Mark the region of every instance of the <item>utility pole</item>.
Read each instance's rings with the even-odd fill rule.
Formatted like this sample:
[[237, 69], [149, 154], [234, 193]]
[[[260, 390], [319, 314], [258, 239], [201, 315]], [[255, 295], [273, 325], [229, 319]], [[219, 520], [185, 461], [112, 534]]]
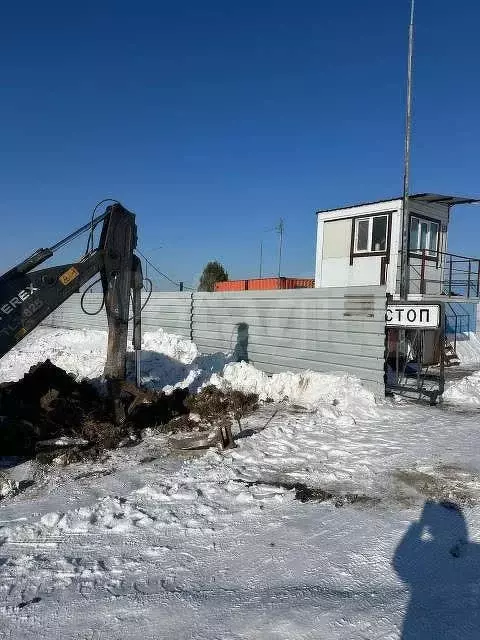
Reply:
[[409, 192], [410, 158], [411, 120], [412, 102], [412, 78], [413, 56], [414, 22], [414, 6], [415, 0], [411, 0], [409, 31], [408, 58], [407, 81], [406, 113], [405, 126], [404, 169], [403, 192], [402, 217], [401, 269], [400, 272], [400, 298], [406, 301], [409, 291], [409, 277], [408, 250], [410, 217], [409, 214]]
[[259, 277], [261, 280], [262, 276], [263, 258], [263, 239], [261, 239], [260, 242], [260, 256], [259, 273]]
[[281, 271], [282, 253], [283, 247], [284, 227], [284, 223], [283, 218], [280, 218], [279, 224], [277, 228], [276, 229], [279, 234], [279, 250], [278, 273], [278, 278], [282, 277], [281, 276]]

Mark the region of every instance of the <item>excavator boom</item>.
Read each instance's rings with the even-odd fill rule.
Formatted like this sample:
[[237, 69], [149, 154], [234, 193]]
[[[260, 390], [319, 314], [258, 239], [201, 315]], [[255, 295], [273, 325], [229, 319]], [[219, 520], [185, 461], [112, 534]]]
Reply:
[[[132, 295], [134, 328], [133, 333], [133, 347], [139, 353], [141, 345], [140, 294], [143, 282], [140, 260], [134, 255], [137, 239], [135, 216], [118, 203], [107, 207], [105, 214], [71, 234], [49, 249], [40, 249], [0, 277], [0, 359], [65, 301], [96, 275], [100, 273], [109, 330], [107, 356], [104, 373], [108, 382], [113, 401], [116, 421], [121, 422], [124, 417], [120, 399], [120, 387], [126, 376], [126, 357], [130, 299]], [[78, 235], [102, 221], [103, 223], [99, 247], [90, 251], [77, 262], [41, 269], [33, 270], [53, 255], [58, 248]], [[137, 385], [139, 381], [139, 374], [137, 370]]]

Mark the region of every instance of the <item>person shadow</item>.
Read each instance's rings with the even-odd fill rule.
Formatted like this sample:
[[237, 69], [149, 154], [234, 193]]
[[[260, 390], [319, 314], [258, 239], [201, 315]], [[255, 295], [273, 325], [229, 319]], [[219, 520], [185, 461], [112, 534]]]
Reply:
[[241, 322], [236, 325], [237, 327], [237, 337], [235, 347], [233, 353], [233, 362], [241, 362], [243, 361], [247, 363], [249, 362], [248, 348], [249, 338], [249, 327], [248, 323]]
[[469, 541], [467, 524], [459, 506], [454, 503], [426, 501], [420, 519], [411, 524], [396, 549], [392, 563], [398, 577], [410, 587], [410, 600], [403, 624], [401, 640], [478, 640], [480, 636], [480, 545]]

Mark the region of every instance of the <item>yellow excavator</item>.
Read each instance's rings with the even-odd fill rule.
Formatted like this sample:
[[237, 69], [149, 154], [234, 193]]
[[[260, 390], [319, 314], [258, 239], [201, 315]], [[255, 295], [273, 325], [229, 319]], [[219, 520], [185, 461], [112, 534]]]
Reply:
[[[0, 359], [66, 300], [96, 275], [100, 275], [108, 326], [108, 347], [104, 373], [112, 403], [113, 418], [118, 425], [125, 420], [125, 411], [121, 396], [126, 381], [126, 358], [130, 304], [132, 299], [133, 345], [135, 353], [135, 371], [136, 387], [140, 388], [141, 310], [141, 291], [143, 287], [143, 278], [140, 259], [134, 254], [137, 242], [137, 229], [134, 215], [117, 202], [106, 206], [106, 211], [49, 248], [36, 250], [32, 255], [0, 276]], [[45, 268], [36, 269], [50, 258], [61, 248], [82, 234], [90, 233], [86, 252], [77, 262]], [[94, 229], [102, 223], [99, 246], [93, 247]]]

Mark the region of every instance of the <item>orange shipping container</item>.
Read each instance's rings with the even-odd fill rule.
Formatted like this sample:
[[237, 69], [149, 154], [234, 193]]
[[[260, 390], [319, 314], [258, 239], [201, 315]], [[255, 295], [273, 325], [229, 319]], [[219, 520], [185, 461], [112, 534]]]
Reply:
[[301, 278], [271, 277], [269, 278], [261, 278], [241, 280], [235, 280], [217, 283], [215, 286], [215, 292], [255, 290], [272, 290], [285, 289], [310, 288], [314, 288], [314, 279], [308, 278]]
[[222, 291], [241, 291], [245, 290], [245, 280], [235, 280], [231, 281], [220, 282], [215, 284], [215, 292]]

